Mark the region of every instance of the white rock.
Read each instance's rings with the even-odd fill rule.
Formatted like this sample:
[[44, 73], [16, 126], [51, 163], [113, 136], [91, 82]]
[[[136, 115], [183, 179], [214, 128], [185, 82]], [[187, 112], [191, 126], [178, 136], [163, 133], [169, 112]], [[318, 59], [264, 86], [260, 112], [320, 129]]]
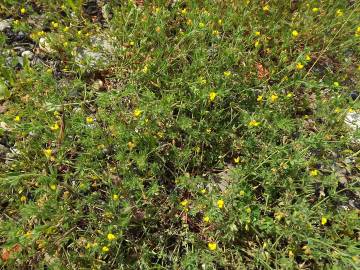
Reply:
[[345, 118], [345, 123], [351, 128], [355, 130], [359, 129], [360, 127], [360, 113], [352, 112], [347, 114]]
[[21, 56], [25, 58], [32, 59], [34, 55], [31, 51], [27, 50], [25, 51], [23, 51], [21, 55]]
[[10, 24], [11, 20], [3, 20], [1, 21], [0, 22], [0, 32], [4, 31], [6, 29], [11, 27], [11, 26]]

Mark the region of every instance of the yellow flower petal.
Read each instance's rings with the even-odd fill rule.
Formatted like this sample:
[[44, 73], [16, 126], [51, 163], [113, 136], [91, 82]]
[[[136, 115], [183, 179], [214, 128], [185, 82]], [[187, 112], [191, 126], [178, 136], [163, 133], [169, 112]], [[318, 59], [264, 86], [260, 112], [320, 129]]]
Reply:
[[209, 96], [210, 101], [214, 101], [217, 95], [217, 93], [215, 92], [211, 92], [210, 91]]
[[321, 220], [321, 224], [324, 225], [327, 223], [327, 218], [326, 217], [322, 217]]
[[221, 199], [220, 198], [217, 202], [217, 204], [218, 208], [222, 209], [224, 206], [224, 201]]
[[218, 245], [214, 242], [209, 242], [208, 245], [209, 250], [213, 251], [216, 250], [217, 246]]
[[292, 36], [294, 37], [298, 37], [299, 34], [298, 31], [294, 30], [292, 32]]
[[107, 235], [107, 239], [110, 241], [117, 239], [116, 238], [116, 236], [114, 234], [110, 233]]

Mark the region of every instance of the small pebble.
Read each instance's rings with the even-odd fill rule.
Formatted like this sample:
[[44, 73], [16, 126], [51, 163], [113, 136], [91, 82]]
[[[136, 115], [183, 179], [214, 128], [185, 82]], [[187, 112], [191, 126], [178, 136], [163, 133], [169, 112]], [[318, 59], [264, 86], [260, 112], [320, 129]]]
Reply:
[[358, 98], [359, 94], [358, 92], [354, 91], [350, 94], [350, 97], [354, 100], [356, 100]]
[[25, 58], [32, 59], [34, 55], [31, 51], [27, 50], [25, 51], [23, 51], [21, 55], [21, 56]]

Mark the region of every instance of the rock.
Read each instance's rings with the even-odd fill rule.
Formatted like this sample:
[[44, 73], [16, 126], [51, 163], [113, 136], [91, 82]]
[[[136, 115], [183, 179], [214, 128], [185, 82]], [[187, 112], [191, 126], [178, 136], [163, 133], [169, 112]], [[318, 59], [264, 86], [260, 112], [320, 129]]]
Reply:
[[94, 67], [99, 64], [106, 63], [104, 64], [108, 63], [108, 60], [104, 54], [99, 52], [95, 52], [88, 49], [79, 49], [77, 53], [75, 59], [76, 63], [82, 66], [87, 63], [90, 67]]
[[76, 52], [75, 61], [79, 66], [83, 66], [87, 63], [90, 67], [94, 67], [98, 65], [104, 64], [108, 64], [110, 60], [109, 55], [112, 55], [114, 51], [114, 47], [109, 39], [105, 37], [98, 36], [96, 37], [92, 37], [91, 40], [92, 48], [76, 48]]
[[24, 32], [21, 31], [17, 33], [15, 39], [15, 41], [20, 41], [18, 42], [23, 41], [26, 39], [26, 36]]
[[11, 20], [3, 20], [1, 21], [0, 22], [0, 32], [4, 31], [6, 29], [11, 27], [10, 22], [11, 24]]
[[347, 114], [345, 118], [345, 122], [348, 126], [354, 130], [356, 130], [360, 128], [360, 113], [352, 112]]
[[92, 86], [95, 91], [103, 90], [104, 88], [104, 84], [102, 80], [99, 79], [95, 81]]
[[359, 94], [358, 92], [354, 91], [351, 93], [350, 92], [350, 97], [354, 100], [356, 100], [358, 98]]
[[21, 54], [21, 56], [25, 58], [32, 59], [34, 55], [31, 51], [27, 50], [25, 52], [24, 50]]

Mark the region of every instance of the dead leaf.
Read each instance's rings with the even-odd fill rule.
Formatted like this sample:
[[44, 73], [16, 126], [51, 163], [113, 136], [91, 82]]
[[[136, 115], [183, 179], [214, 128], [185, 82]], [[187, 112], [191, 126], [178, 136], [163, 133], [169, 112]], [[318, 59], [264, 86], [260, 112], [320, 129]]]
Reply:
[[20, 252], [21, 251], [21, 247], [20, 244], [15, 244], [12, 248], [11, 250], [14, 252]]
[[269, 75], [269, 71], [265, 68], [264, 67], [261, 63], [256, 63], [256, 66], [258, 74], [258, 78], [261, 79], [262, 79], [268, 76]]
[[1, 258], [3, 261], [7, 261], [10, 257], [10, 253], [7, 249], [3, 249], [1, 253]]

